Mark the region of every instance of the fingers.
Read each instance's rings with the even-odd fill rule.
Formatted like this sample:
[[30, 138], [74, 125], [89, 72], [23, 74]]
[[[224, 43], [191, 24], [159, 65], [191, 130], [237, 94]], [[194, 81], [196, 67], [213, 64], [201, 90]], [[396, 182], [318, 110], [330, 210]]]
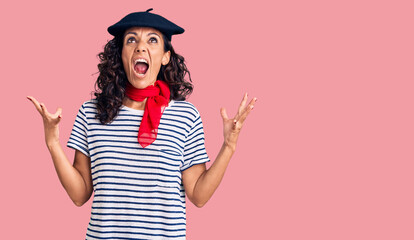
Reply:
[[221, 115], [224, 121], [228, 120], [228, 116], [225, 108], [223, 106], [220, 110]]
[[53, 114], [53, 118], [59, 117], [57, 118], [62, 118], [62, 108], [58, 107], [56, 112], [57, 113]]
[[240, 104], [236, 115], [235, 118], [239, 117], [242, 113], [248, 99], [248, 94], [247, 91], [244, 95]]
[[31, 96], [27, 96], [28, 99], [33, 103], [40, 114], [44, 117], [49, 116], [53, 118], [62, 118], [62, 108], [57, 108], [57, 110], [55, 114], [51, 115], [48, 111], [44, 103], [39, 103], [35, 98]]
[[253, 98], [249, 103], [243, 110], [241, 114], [238, 114], [238, 116], [236, 116], [234, 120], [234, 124], [237, 124], [237, 122], [241, 122], [239, 123], [243, 124], [248, 115], [254, 107], [255, 102], [256, 104], [257, 98]]
[[28, 99], [32, 102], [39, 113], [42, 114], [42, 108], [39, 103], [35, 98], [31, 96], [27, 96]]
[[43, 113], [48, 114], [48, 112], [46, 106], [45, 107], [44, 103], [40, 103], [41, 108], [43, 112]]

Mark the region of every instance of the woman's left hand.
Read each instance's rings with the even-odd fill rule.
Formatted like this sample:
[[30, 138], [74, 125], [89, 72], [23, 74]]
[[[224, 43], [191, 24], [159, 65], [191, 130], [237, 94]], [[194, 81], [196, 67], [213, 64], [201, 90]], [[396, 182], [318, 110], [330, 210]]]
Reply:
[[239, 134], [245, 120], [250, 112], [253, 108], [257, 100], [257, 98], [252, 99], [246, 107], [248, 96], [246, 92], [240, 104], [237, 114], [233, 118], [229, 119], [225, 108], [221, 108], [220, 110], [223, 121], [224, 144], [229, 147], [233, 150], [235, 150]]

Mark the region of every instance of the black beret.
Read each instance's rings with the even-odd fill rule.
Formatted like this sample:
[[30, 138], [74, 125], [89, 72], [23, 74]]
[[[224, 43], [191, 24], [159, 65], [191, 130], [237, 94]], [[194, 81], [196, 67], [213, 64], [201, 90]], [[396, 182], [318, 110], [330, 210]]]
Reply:
[[184, 31], [184, 29], [175, 24], [163, 17], [159, 15], [148, 12], [154, 9], [151, 8], [144, 12], [137, 12], [131, 13], [126, 16], [112, 26], [108, 27], [108, 31], [111, 35], [116, 36], [120, 36], [124, 34], [125, 30], [132, 27], [149, 27], [157, 29], [161, 32], [167, 37], [170, 42], [171, 40], [171, 36], [175, 34], [182, 34]]

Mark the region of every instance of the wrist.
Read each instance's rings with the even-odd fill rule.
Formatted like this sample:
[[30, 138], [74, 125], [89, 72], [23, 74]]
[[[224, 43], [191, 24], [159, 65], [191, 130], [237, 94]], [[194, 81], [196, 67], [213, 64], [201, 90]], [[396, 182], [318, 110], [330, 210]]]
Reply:
[[47, 148], [50, 150], [48, 151], [50, 151], [58, 146], [60, 146], [60, 142], [57, 138], [56, 140], [50, 140], [46, 141]]
[[230, 153], [234, 153], [236, 149], [236, 144], [226, 143], [228, 142], [223, 142], [222, 147], [223, 150], [226, 150], [232, 152]]

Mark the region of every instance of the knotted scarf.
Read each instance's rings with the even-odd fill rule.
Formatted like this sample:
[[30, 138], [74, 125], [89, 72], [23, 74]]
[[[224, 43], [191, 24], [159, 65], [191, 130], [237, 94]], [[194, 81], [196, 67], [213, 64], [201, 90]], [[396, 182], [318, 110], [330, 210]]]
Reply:
[[169, 86], [165, 82], [161, 80], [157, 80], [153, 86], [149, 86], [143, 89], [136, 88], [128, 82], [126, 88], [126, 94], [131, 100], [143, 102], [147, 98], [141, 123], [138, 134], [138, 141], [140, 145], [144, 148], [154, 142], [157, 137], [159, 123], [162, 115], [165, 109], [169, 103], [170, 93]]

